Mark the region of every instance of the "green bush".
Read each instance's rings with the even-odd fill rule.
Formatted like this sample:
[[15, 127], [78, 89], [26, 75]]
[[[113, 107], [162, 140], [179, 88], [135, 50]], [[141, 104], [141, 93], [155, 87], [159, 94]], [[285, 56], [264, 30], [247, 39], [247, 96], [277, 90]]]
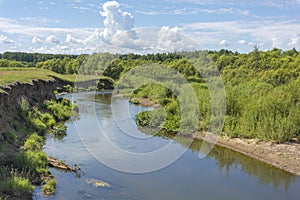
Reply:
[[52, 129], [51, 134], [53, 134], [53, 136], [57, 139], [61, 139], [66, 136], [66, 133], [67, 127], [63, 124], [62, 123], [60, 124], [55, 125]]
[[48, 128], [52, 128], [56, 123], [55, 119], [54, 118], [51, 114], [47, 113], [43, 113], [42, 115], [41, 113], [41, 117], [40, 115], [42, 121], [44, 122], [47, 127]]
[[55, 117], [60, 121], [64, 121], [69, 119], [72, 115], [73, 107], [72, 103], [68, 100], [66, 99], [62, 99], [57, 102], [55, 101], [45, 101], [45, 107], [52, 112]]
[[30, 121], [32, 127], [34, 131], [35, 131], [42, 133], [46, 133], [44, 132], [48, 129], [47, 128], [46, 124], [41, 121], [40, 119], [36, 118], [31, 118]]
[[56, 180], [54, 179], [50, 179], [52, 180], [47, 181], [45, 185], [42, 186], [42, 189], [45, 195], [51, 195], [55, 193], [56, 191]]
[[22, 195], [22, 193], [27, 192], [25, 193], [33, 191], [34, 187], [31, 183], [30, 180], [30, 176], [27, 174], [16, 169], [11, 167], [4, 166], [0, 166], [0, 195], [9, 196], [9, 195], [18, 196]]
[[21, 151], [23, 152], [19, 152], [14, 161], [14, 165], [18, 168], [27, 171], [32, 174], [37, 173], [44, 174], [42, 173], [47, 172], [47, 165], [48, 167], [47, 157], [45, 153], [43, 152], [25, 151], [27, 152]]
[[137, 125], [144, 127], [154, 128], [161, 127], [163, 122], [165, 121], [165, 113], [163, 109], [154, 109], [156, 110], [148, 111], [144, 111], [136, 115], [136, 121]]
[[31, 151], [41, 151], [42, 149], [42, 147], [44, 140], [43, 138], [35, 133], [31, 135], [30, 135], [28, 139], [25, 142], [23, 146], [26, 150]]
[[177, 133], [179, 131], [180, 123], [180, 116], [176, 115], [168, 115], [167, 118], [168, 119], [164, 122], [163, 127], [166, 130], [170, 133]]
[[16, 177], [12, 177], [14, 178], [8, 178], [0, 182], [0, 191], [1, 193], [5, 193], [17, 195], [21, 195], [22, 192], [34, 191], [34, 186], [33, 186], [28, 178]]

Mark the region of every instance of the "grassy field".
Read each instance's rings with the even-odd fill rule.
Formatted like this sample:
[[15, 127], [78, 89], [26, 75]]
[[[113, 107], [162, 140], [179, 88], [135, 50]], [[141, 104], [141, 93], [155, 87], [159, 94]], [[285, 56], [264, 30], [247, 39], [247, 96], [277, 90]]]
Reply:
[[[82, 76], [76, 75], [64, 75], [60, 74], [47, 70], [43, 69], [31, 68], [0, 68], [0, 86], [4, 86], [18, 82], [29, 83], [33, 80], [37, 79], [48, 80], [53, 80], [52, 76], [68, 81], [72, 82], [77, 81], [81, 82], [82, 81], [86, 81], [96, 79], [100, 77], [94, 76], [86, 76], [80, 75]], [[0, 88], [0, 92], [4, 92], [1, 90]]]

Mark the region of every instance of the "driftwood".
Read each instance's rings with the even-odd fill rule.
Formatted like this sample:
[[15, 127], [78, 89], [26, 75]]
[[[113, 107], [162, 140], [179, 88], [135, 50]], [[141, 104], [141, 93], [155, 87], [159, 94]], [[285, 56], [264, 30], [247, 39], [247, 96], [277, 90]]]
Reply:
[[48, 162], [48, 164], [51, 168], [52, 167], [63, 170], [73, 172], [78, 172], [79, 168], [75, 168], [68, 165], [61, 161], [54, 158], [49, 157], [47, 158]]

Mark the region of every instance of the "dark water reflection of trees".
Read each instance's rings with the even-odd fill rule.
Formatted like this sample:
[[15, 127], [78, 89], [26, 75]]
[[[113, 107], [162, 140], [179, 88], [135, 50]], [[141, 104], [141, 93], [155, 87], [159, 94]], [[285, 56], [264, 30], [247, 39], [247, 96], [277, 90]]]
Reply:
[[[278, 189], [282, 184], [287, 192], [292, 183], [296, 180], [296, 176], [292, 174], [276, 168], [271, 166], [256, 159], [250, 158], [250, 157], [227, 148], [221, 147], [216, 145], [212, 150], [207, 156], [206, 159], [215, 159], [220, 172], [226, 176], [229, 176], [238, 168], [244, 173], [258, 180], [263, 186], [268, 186], [272, 185], [274, 189]], [[178, 137], [172, 138], [173, 139], [184, 147], [188, 147], [194, 153], [199, 154], [203, 142], [199, 140], [195, 140], [191, 142], [192, 138], [182, 137]], [[111, 95], [96, 93], [98, 94], [90, 94], [96, 103], [104, 104], [109, 106], [111, 102]], [[103, 109], [101, 119], [104, 120], [111, 117], [111, 112], [103, 112]], [[89, 109], [83, 111], [88, 113], [95, 112], [95, 108], [92, 106], [90, 107], [85, 107]]]
[[[255, 178], [262, 184], [266, 186], [272, 185], [274, 189], [278, 189], [280, 185], [283, 185], [287, 193], [290, 186], [295, 180], [296, 176], [290, 173], [284, 171], [262, 162], [256, 159], [250, 158], [250, 157], [227, 148], [221, 147], [216, 145], [212, 150], [207, 156], [206, 159], [210, 159], [212, 158], [216, 160], [220, 173], [224, 173], [226, 176], [230, 176], [233, 171], [238, 168], [244, 173]], [[191, 143], [189, 138], [180, 138], [175, 138], [175, 141], [186, 147], [192, 150], [193, 153], [199, 153], [203, 142], [199, 140], [195, 140]]]

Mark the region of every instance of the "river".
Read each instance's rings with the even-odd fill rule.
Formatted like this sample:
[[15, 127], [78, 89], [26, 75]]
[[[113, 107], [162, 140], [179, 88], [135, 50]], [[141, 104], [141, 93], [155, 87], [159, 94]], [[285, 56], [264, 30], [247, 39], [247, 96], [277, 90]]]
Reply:
[[[44, 197], [40, 187], [36, 189], [34, 199], [77, 200], [81, 199], [114, 200], [132, 200], [136, 199], [145, 200], [161, 199], [166, 200], [190, 200], [194, 199], [215, 200], [242, 200], [289, 199], [300, 199], [300, 178], [270, 166], [264, 163], [228, 149], [217, 146], [203, 159], [199, 159], [199, 151], [203, 142], [199, 141], [190, 142], [188, 138], [177, 138], [173, 140], [157, 136], [151, 137], [139, 131], [134, 124], [134, 115], [142, 110], [150, 109], [128, 103], [128, 99], [118, 98], [111, 98], [110, 94], [88, 93], [70, 94], [64, 96], [73, 100], [79, 105], [87, 105], [80, 112], [80, 117], [67, 123], [67, 136], [60, 140], [48, 136], [44, 151], [49, 155], [62, 160], [71, 165], [80, 165], [81, 173], [76, 174], [53, 169], [51, 171], [57, 180], [57, 191], [55, 196]], [[173, 163], [151, 171], [151, 167], [157, 167], [152, 163], [144, 162], [146, 173], [127, 173], [126, 171], [134, 170], [138, 163], [128, 161], [128, 157], [123, 155], [118, 157], [115, 151], [116, 146], [126, 151], [142, 154], [160, 149], [166, 145], [175, 152], [182, 150], [183, 154]], [[117, 105], [129, 108], [131, 117], [132, 123], [125, 122], [120, 126], [117, 122], [122, 122], [122, 113], [116, 114], [119, 110], [112, 112], [111, 101], [116, 101]], [[108, 183], [111, 187], [94, 187], [90, 180], [100, 180]], [[105, 145], [103, 135], [99, 134], [99, 130], [105, 131], [108, 138], [114, 145]], [[124, 134], [127, 128], [131, 128], [135, 135]], [[99, 157], [105, 161], [100, 162]]]

